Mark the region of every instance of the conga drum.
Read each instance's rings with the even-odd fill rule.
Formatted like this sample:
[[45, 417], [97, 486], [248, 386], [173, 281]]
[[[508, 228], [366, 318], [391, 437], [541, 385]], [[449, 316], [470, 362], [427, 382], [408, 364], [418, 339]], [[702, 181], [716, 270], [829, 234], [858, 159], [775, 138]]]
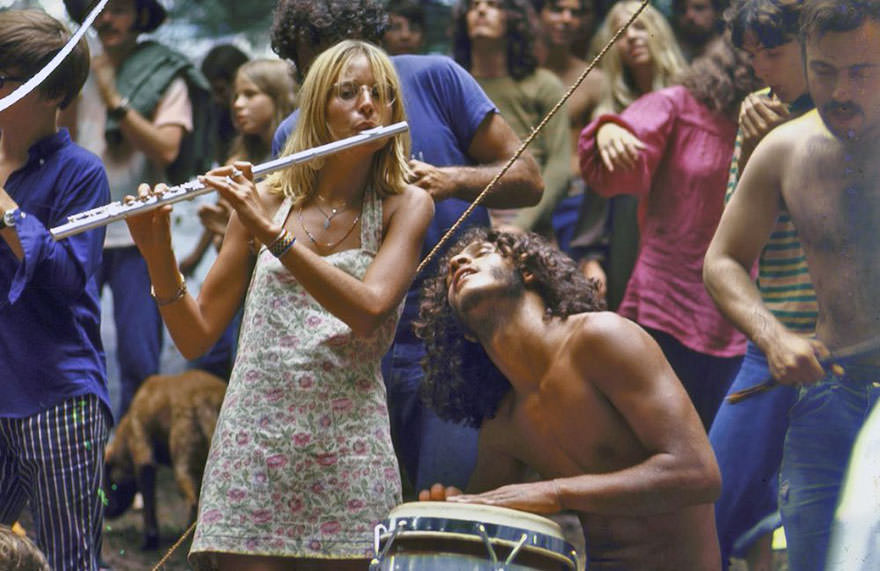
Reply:
[[412, 570], [453, 571], [524, 571], [528, 570], [551, 571], [573, 571], [578, 567], [575, 549], [565, 541], [559, 524], [542, 516], [510, 509], [473, 504], [463, 504], [447, 502], [411, 502], [402, 504], [393, 509], [387, 518], [375, 528], [374, 546], [376, 554], [370, 566], [371, 571], [408, 571]]

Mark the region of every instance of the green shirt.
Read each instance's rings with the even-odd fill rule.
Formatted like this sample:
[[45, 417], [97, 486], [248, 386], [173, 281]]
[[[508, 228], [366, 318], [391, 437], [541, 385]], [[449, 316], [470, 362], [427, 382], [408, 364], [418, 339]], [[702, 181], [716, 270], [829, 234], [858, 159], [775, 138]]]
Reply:
[[[540, 166], [545, 188], [541, 201], [534, 207], [520, 209], [516, 217], [516, 225], [524, 229], [540, 231], [546, 234], [552, 227], [550, 223], [552, 212], [558, 203], [566, 196], [570, 179], [571, 143], [566, 109], [562, 106], [527, 148]], [[518, 81], [510, 77], [490, 78], [475, 78], [502, 115], [520, 139], [525, 140], [544, 117], [562, 97], [565, 87], [551, 71], [539, 68], [530, 75]]]
[[[817, 306], [815, 292], [810, 277], [805, 254], [801, 245], [797, 231], [787, 211], [781, 210], [774, 229], [759, 258], [757, 285], [764, 303], [777, 319], [792, 331], [805, 334], [814, 333], [817, 317]], [[738, 131], [734, 149], [726, 192], [725, 201], [729, 201], [737, 185], [740, 174], [739, 162], [741, 154], [743, 133], [741, 126]], [[814, 107], [812, 102], [801, 97], [789, 106], [790, 113], [797, 116]], [[764, 89], [756, 93], [767, 94], [770, 90]]]

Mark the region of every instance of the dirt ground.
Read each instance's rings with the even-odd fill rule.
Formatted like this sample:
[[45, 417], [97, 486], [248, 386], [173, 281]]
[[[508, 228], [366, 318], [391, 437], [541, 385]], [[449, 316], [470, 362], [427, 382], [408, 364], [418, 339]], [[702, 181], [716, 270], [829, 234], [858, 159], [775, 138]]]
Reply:
[[[141, 512], [130, 509], [120, 517], [114, 520], [105, 520], [102, 553], [103, 561], [114, 571], [136, 571], [153, 569], [173, 545], [184, 533], [188, 527], [188, 510], [176, 486], [170, 469], [161, 466], [157, 475], [157, 497], [158, 511], [157, 516], [160, 528], [160, 548], [154, 551], [141, 551], [143, 540], [143, 521]], [[175, 571], [192, 569], [185, 560], [191, 544], [191, 534], [174, 552], [167, 562], [160, 569]]]

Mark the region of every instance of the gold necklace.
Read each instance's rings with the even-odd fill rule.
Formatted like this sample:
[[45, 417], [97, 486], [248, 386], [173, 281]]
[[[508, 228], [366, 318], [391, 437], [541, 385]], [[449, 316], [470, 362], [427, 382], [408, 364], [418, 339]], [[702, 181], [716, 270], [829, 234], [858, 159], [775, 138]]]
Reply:
[[[313, 244], [318, 247], [328, 249], [333, 249], [348, 237], [360, 219], [361, 213], [359, 213], [354, 219], [351, 225], [342, 237], [337, 241], [330, 243], [319, 242], [305, 225], [302, 215], [302, 206], [299, 206], [297, 212], [297, 216], [302, 229]], [[325, 229], [326, 229], [328, 225], [324, 225]]]
[[[315, 204], [321, 214], [325, 217], [325, 222], [323, 223], [323, 227], [326, 231], [330, 226], [333, 218], [338, 214], [348, 209], [349, 207], [348, 203], [344, 203], [344, 207], [340, 210], [336, 208], [330, 207], [331, 213], [329, 216], [317, 202]], [[326, 200], [319, 194], [316, 194], [319, 201], [327, 204]]]

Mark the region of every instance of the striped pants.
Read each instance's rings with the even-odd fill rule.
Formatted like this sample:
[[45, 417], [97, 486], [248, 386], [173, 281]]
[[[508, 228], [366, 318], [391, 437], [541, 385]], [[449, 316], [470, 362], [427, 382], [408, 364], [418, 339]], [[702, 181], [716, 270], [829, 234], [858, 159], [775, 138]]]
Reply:
[[67, 400], [47, 410], [26, 418], [0, 418], [0, 523], [11, 525], [20, 515], [27, 502], [33, 514], [38, 546], [45, 554], [52, 570], [97, 570], [100, 555], [103, 508], [101, 493], [104, 475], [103, 455], [108, 436], [108, 413], [95, 395], [88, 395]]

